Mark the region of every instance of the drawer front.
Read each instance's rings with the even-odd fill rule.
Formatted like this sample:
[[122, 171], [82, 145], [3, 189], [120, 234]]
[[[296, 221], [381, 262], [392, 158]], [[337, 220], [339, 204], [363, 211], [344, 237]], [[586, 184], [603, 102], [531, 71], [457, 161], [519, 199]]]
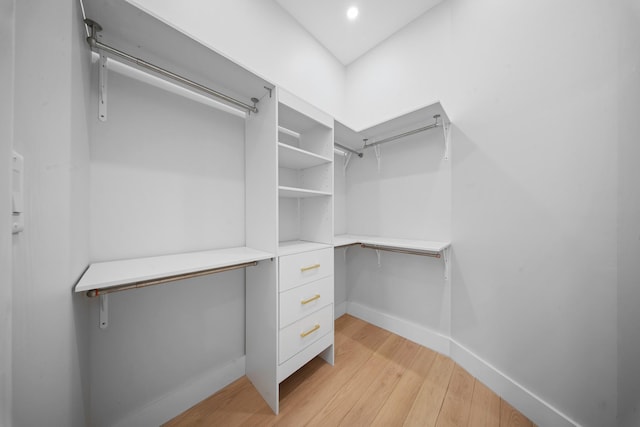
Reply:
[[280, 329], [333, 302], [334, 298], [334, 285], [333, 276], [330, 276], [280, 293], [280, 302], [279, 306], [280, 310]]
[[318, 250], [279, 257], [279, 287], [280, 292], [329, 276], [333, 276], [333, 258], [334, 254], [332, 248]]
[[292, 255], [288, 255], [280, 257], [280, 292], [329, 276], [333, 276], [333, 249], [329, 248]]
[[279, 337], [279, 363], [283, 363], [294, 355], [302, 350], [328, 333], [333, 332], [333, 303], [327, 306], [290, 325], [285, 328], [280, 330]]

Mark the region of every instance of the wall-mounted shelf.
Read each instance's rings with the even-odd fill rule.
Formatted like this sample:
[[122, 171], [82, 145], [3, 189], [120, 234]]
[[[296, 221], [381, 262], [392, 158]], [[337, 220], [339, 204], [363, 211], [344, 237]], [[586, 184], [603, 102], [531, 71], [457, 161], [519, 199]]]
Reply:
[[279, 186], [279, 196], [286, 198], [305, 198], [325, 196], [330, 196], [333, 195], [329, 192], [313, 190], [301, 188], [289, 187], [283, 186]]
[[219, 269], [272, 258], [276, 255], [244, 247], [230, 248], [206, 251], [185, 253], [152, 257], [94, 263], [90, 265], [81, 278], [75, 288], [75, 292], [94, 292], [91, 296], [101, 295], [101, 291], [108, 291], [143, 282], [167, 279], [179, 280], [184, 276], [200, 272]]
[[332, 159], [280, 142], [278, 144], [278, 156], [279, 166], [297, 170], [304, 169], [332, 162]]
[[338, 235], [334, 237], [334, 247], [339, 247], [360, 244], [400, 249], [411, 250], [422, 252], [435, 253], [439, 253], [451, 246], [451, 242], [445, 242], [418, 240], [401, 239], [371, 236], [344, 234], [346, 235]]
[[443, 258], [445, 265], [445, 279], [448, 279], [449, 275], [450, 249], [451, 243], [447, 242], [401, 239], [372, 236], [354, 235], [345, 234], [334, 236], [334, 248], [358, 245], [364, 248], [375, 249], [380, 257], [380, 255], [379, 251], [388, 251], [414, 255], [429, 256], [437, 258]]

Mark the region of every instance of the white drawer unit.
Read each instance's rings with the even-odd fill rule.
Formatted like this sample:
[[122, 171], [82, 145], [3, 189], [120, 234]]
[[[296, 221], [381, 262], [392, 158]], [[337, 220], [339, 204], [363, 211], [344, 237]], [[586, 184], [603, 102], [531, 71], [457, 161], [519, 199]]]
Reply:
[[301, 318], [320, 309], [329, 304], [333, 303], [334, 297], [334, 289], [333, 276], [329, 276], [318, 280], [280, 293], [279, 300], [280, 302], [279, 325], [281, 329]]
[[279, 384], [315, 357], [320, 357], [330, 365], [334, 364], [334, 254], [333, 237], [334, 121], [332, 117], [277, 87], [259, 101], [260, 114], [247, 115], [245, 126], [245, 169], [246, 215], [245, 226], [247, 246], [277, 255], [270, 261], [246, 270], [245, 374], [276, 414], [279, 410]]
[[312, 251], [279, 257], [279, 288], [280, 292], [326, 277], [333, 275], [333, 250], [330, 248]]
[[279, 363], [284, 363], [290, 358], [310, 345], [322, 337], [333, 332], [333, 303], [318, 311], [311, 314], [280, 330], [279, 337]]

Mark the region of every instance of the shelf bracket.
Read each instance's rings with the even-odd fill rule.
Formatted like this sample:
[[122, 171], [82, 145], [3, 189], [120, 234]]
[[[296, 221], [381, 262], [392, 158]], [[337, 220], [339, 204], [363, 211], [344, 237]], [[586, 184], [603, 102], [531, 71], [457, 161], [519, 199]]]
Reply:
[[376, 251], [378, 266], [380, 269], [381, 267], [381, 251], [378, 249], [374, 250]]
[[344, 259], [345, 264], [347, 260], [347, 252], [350, 246], [345, 246], [344, 249], [343, 253]]
[[107, 78], [108, 74], [107, 65], [107, 57], [104, 53], [100, 53], [99, 66], [99, 98], [98, 103], [99, 120], [105, 122], [107, 121]]
[[381, 146], [377, 145], [373, 147], [374, 149], [375, 154], [377, 162], [378, 172], [379, 173], [380, 173], [381, 165], [381, 154], [380, 147]]
[[450, 269], [451, 265], [450, 260], [450, 247], [448, 247], [444, 249], [443, 248], [442, 252], [444, 263], [444, 276], [445, 280], [449, 280], [450, 276]]
[[346, 172], [350, 161], [352, 157], [352, 153], [348, 152], [347, 152], [344, 158], [343, 173], [346, 177]]
[[100, 329], [106, 329], [108, 326], [108, 294], [104, 294], [99, 296], [99, 325]]
[[451, 123], [447, 123], [446, 121], [443, 121], [443, 125], [444, 141], [445, 147], [444, 160], [449, 160], [450, 155], [450, 151], [451, 129]]

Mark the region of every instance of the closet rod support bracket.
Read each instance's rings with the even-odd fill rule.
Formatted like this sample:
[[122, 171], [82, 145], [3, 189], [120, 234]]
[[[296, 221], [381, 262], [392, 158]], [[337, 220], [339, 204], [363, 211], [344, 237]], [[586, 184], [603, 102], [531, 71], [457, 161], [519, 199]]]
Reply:
[[107, 329], [109, 323], [108, 308], [108, 294], [99, 295], [99, 329]]
[[[251, 100], [253, 104], [253, 111], [257, 114], [259, 110], [258, 111], [257, 104], [259, 103], [259, 99], [254, 97], [252, 97]], [[252, 110], [249, 110], [248, 113], [250, 115]]]
[[343, 173], [344, 176], [346, 176], [346, 172], [349, 164], [352, 157], [352, 153], [351, 152], [347, 152], [344, 158]]
[[450, 276], [450, 270], [451, 266], [450, 259], [450, 253], [451, 249], [452, 248], [448, 247], [442, 250], [442, 257], [444, 261], [444, 278], [445, 280], [449, 280]]
[[379, 173], [380, 173], [381, 167], [381, 150], [379, 145], [375, 145], [377, 146], [374, 146], [374, 150], [377, 162], [378, 172]]
[[443, 121], [442, 125], [443, 129], [444, 139], [445, 149], [444, 156], [444, 160], [449, 160], [450, 156], [450, 151], [451, 129], [451, 124], [446, 122], [447, 121]]
[[92, 19], [86, 18], [84, 21], [85, 25], [88, 27], [89, 31], [89, 36], [87, 37], [87, 41], [90, 46], [93, 47], [95, 46], [96, 35], [103, 30], [102, 26]]
[[103, 122], [107, 121], [107, 83], [108, 79], [107, 58], [105, 54], [101, 52], [99, 62], [99, 83], [98, 116], [99, 120]]

